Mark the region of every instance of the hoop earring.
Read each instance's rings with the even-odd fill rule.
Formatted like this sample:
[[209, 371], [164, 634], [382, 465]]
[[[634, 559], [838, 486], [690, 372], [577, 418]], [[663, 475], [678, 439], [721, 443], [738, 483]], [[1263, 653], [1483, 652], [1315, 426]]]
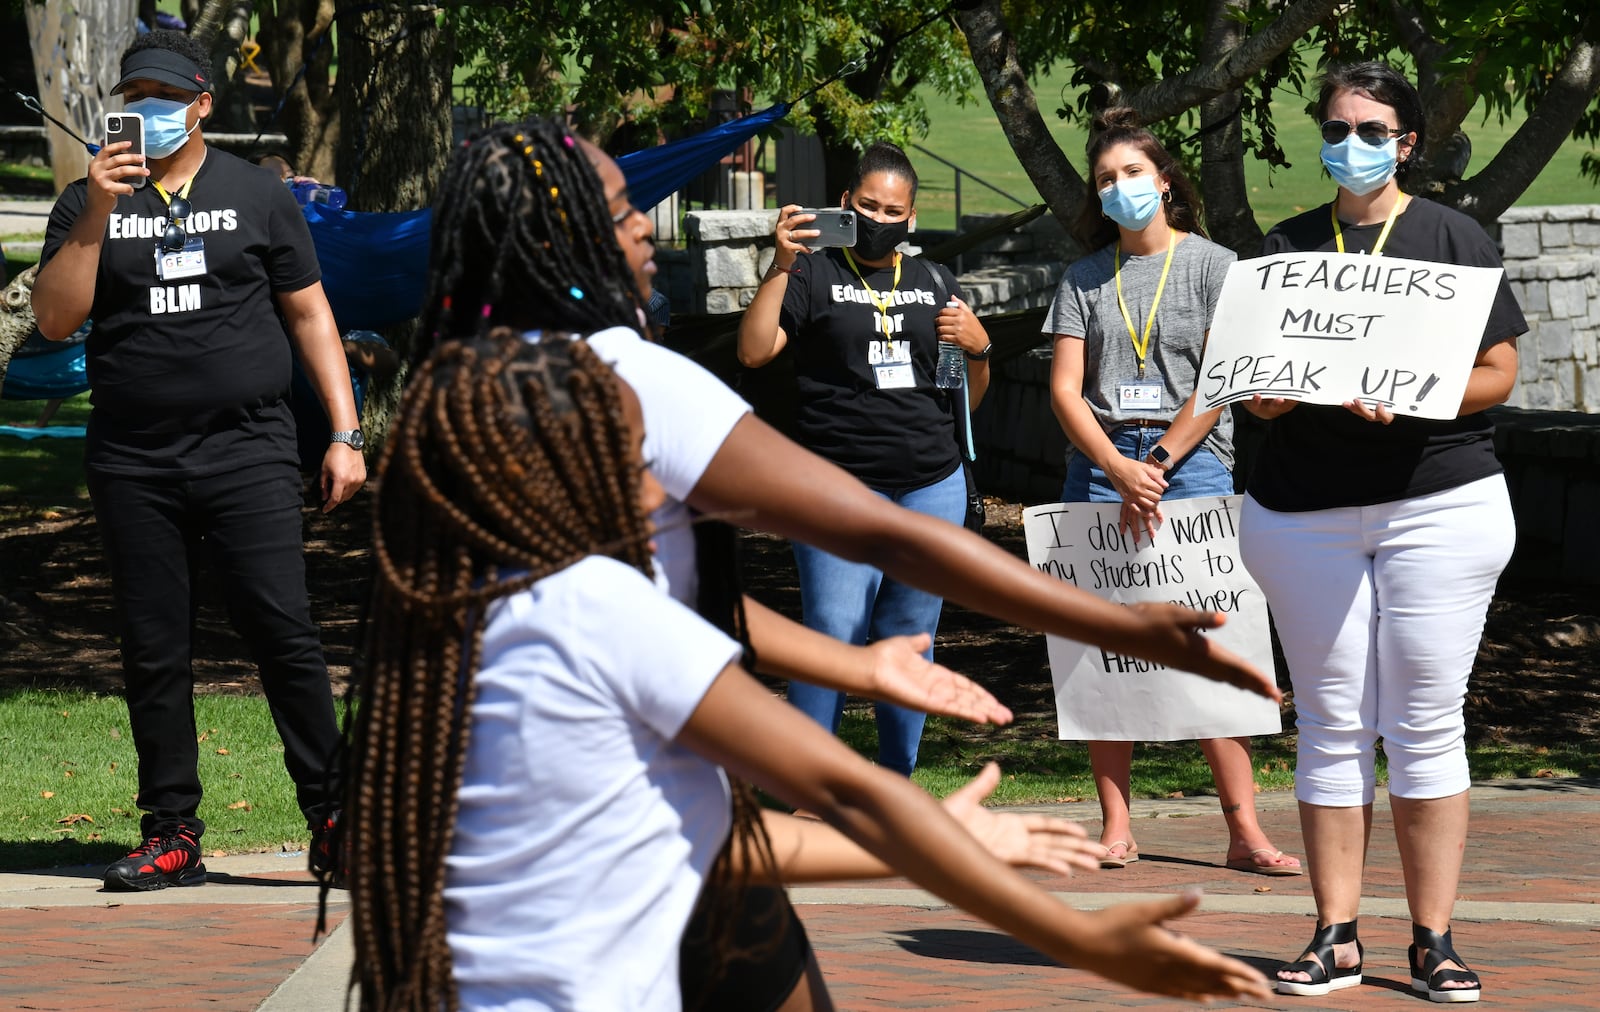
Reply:
[[1167, 203], [1172, 203], [1172, 192], [1169, 186], [1168, 190], [1163, 191], [1163, 200]]

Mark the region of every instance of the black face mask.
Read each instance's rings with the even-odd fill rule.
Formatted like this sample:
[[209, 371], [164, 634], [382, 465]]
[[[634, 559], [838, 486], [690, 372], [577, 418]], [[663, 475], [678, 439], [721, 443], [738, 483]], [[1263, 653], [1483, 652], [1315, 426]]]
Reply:
[[909, 219], [891, 223], [878, 222], [856, 209], [857, 242], [851, 249], [860, 258], [868, 261], [881, 259], [889, 255], [895, 248], [906, 240], [909, 234]]

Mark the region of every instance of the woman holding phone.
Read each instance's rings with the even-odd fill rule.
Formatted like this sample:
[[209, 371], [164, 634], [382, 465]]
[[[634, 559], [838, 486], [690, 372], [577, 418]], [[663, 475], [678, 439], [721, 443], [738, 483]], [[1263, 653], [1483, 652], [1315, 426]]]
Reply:
[[[812, 214], [790, 204], [777, 214], [775, 256], [740, 324], [738, 354], [744, 366], [761, 368], [793, 344], [799, 393], [798, 440], [816, 454], [844, 468], [880, 496], [906, 508], [962, 524], [968, 496], [956, 439], [954, 413], [976, 407], [988, 385], [990, 342], [982, 325], [963, 300], [955, 278], [944, 266], [907, 257], [898, 251], [915, 219], [916, 173], [901, 148], [881, 141], [867, 148], [840, 206], [854, 212], [857, 234], [854, 246], [811, 249], [807, 242], [827, 238]], [[943, 599], [887, 577], [879, 569], [794, 541], [805, 625], [848, 643], [862, 644], [897, 635], [928, 635], [930, 657]], [[925, 715], [880, 702], [876, 707], [879, 763], [909, 776], [915, 765]], [[791, 680], [788, 700], [835, 733], [842, 718], [844, 693]], [[965, 357], [967, 404], [960, 403], [960, 392], [936, 385], [941, 341]]]

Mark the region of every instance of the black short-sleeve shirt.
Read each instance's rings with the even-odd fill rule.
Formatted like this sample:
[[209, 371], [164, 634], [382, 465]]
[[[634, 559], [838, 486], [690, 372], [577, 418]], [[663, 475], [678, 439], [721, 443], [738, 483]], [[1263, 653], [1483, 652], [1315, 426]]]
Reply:
[[[1342, 407], [1302, 403], [1267, 424], [1267, 442], [1248, 479], [1248, 491], [1260, 504], [1281, 512], [1376, 504], [1439, 492], [1498, 473], [1501, 469], [1493, 450], [1493, 423], [1481, 412], [1446, 420], [1397, 416], [1389, 426], [1364, 421]], [[1496, 245], [1470, 217], [1425, 198], [1413, 198], [1397, 218], [1380, 255], [1468, 266], [1502, 267]], [[1299, 251], [1337, 251], [1329, 205], [1325, 204], [1274, 226], [1263, 242], [1262, 255]], [[1524, 334], [1528, 327], [1503, 275], [1480, 341], [1480, 351]], [[1365, 253], [1376, 243], [1384, 223], [1362, 226], [1340, 223], [1346, 252]]]
[[[304, 217], [292, 195], [275, 174], [210, 147], [187, 195], [192, 209], [185, 231], [204, 244], [205, 274], [165, 281], [157, 277], [156, 249], [167, 224], [166, 201], [152, 184], [120, 197], [108, 222], [90, 316], [95, 323], [86, 349], [92, 408], [86, 450], [88, 467], [108, 473], [135, 476], [199, 477], [266, 462], [297, 462], [294, 422], [286, 399], [293, 369], [290, 342], [273, 300], [274, 293], [295, 291], [320, 281], [320, 271]], [[64, 190], [52, 210], [40, 262], [45, 265], [56, 254], [86, 202], [88, 182], [79, 179]]]
[[[938, 352], [935, 319], [948, 297], [962, 295], [954, 276], [940, 264], [902, 256], [899, 284], [895, 283], [895, 267], [861, 268], [860, 278], [839, 248], [829, 248], [798, 258], [799, 273], [790, 276], [780, 320], [794, 354], [799, 400], [795, 425], [802, 444], [848, 471], [870, 487], [890, 492], [920, 488], [948, 477], [959, 465], [951, 396], [934, 385]], [[945, 291], [935, 283], [933, 271], [940, 271]], [[888, 310], [881, 312], [868, 288]]]

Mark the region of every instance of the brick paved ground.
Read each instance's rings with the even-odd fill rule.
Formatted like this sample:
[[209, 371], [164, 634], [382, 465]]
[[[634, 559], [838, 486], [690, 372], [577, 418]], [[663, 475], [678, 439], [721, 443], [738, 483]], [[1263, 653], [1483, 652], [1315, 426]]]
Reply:
[[[106, 894], [96, 890], [96, 868], [0, 877], [0, 1009], [246, 1010], [259, 1008], [288, 977], [267, 1008], [311, 1012], [340, 1009], [348, 966], [341, 931], [310, 964], [316, 893], [308, 877], [269, 855], [209, 860], [213, 880], [205, 887], [148, 894]], [[1455, 925], [1457, 946], [1485, 980], [1486, 1003], [1515, 1008], [1600, 1010], [1600, 783], [1527, 781], [1474, 788], [1474, 819]], [[806, 888], [793, 891], [840, 1008], [1001, 1009], [1174, 1007], [1168, 1000], [1140, 996], [1049, 960], [901, 881], [861, 888]], [[1197, 885], [1206, 892], [1201, 911], [1174, 926], [1267, 972], [1299, 953], [1314, 928], [1309, 884], [1305, 878], [1272, 879], [1222, 870], [1224, 827], [1213, 798], [1137, 803], [1134, 830], [1144, 859], [1124, 869], [1040, 883], [1087, 910], [1141, 895], [1164, 895]], [[1379, 800], [1361, 924], [1369, 983], [1325, 999], [1276, 998], [1257, 1007], [1292, 1009], [1421, 1009], [1429, 1006], [1409, 993], [1405, 959], [1409, 933], [1387, 805]], [[1278, 846], [1301, 853], [1293, 799], [1262, 794], [1262, 821]], [[1073, 818], [1096, 814], [1090, 805], [1055, 808]], [[336, 925], [346, 909], [341, 896], [331, 912]]]

